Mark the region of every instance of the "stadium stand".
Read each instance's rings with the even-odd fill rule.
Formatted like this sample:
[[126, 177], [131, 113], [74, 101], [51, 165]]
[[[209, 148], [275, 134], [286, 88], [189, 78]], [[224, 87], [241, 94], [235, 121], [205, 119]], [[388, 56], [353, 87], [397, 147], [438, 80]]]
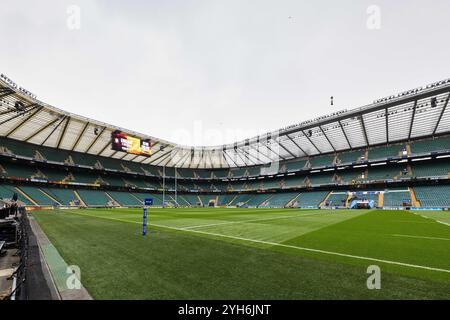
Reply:
[[[281, 147], [279, 159], [249, 160], [244, 151], [248, 148], [258, 151], [259, 147], [268, 149], [272, 139], [257, 139], [216, 148], [190, 149], [142, 135], [138, 138], [153, 140], [156, 147], [152, 155], [131, 155], [122, 151], [110, 150], [111, 135], [117, 127], [73, 115], [47, 105], [42, 105], [42, 110], [29, 122], [26, 117], [19, 127], [0, 126], [0, 196], [10, 197], [17, 192], [20, 201], [29, 206], [50, 206], [55, 204], [67, 206], [140, 206], [145, 197], [154, 197], [155, 206], [163, 206], [163, 184], [166, 202], [175, 203], [175, 171], [179, 205], [187, 206], [208, 205], [212, 199], [216, 205], [285, 206], [297, 198], [294, 202], [301, 206], [319, 206], [327, 197], [329, 202], [343, 201], [345, 192], [383, 185], [386, 190], [383, 206], [402, 206], [401, 202], [409, 197], [405, 191], [417, 187], [418, 198], [428, 201], [422, 191], [431, 180], [438, 185], [448, 184], [450, 171], [450, 137], [446, 114], [440, 114], [439, 108], [429, 110], [431, 119], [438, 119], [427, 134], [416, 129], [416, 122], [405, 129], [389, 118], [375, 117], [381, 108], [375, 104], [358, 109], [358, 114], [364, 114], [369, 130], [350, 111], [337, 115], [334, 129], [346, 133], [345, 137], [329, 139], [323, 135], [322, 125], [328, 125], [326, 117], [309, 122], [306, 130], [302, 124], [288, 128], [289, 134], [281, 130], [282, 139], [277, 142]], [[77, 121], [79, 128], [66, 137], [64, 131], [49, 132], [48, 138], [33, 134], [45, 129], [48, 119], [68, 116]], [[401, 98], [386, 108], [398, 117], [403, 115], [408, 123], [413, 123], [414, 115], [402, 109]], [[177, 149], [191, 153], [191, 157], [177, 164], [173, 163], [170, 153]], [[4, 104], [0, 108], [5, 124], [17, 116]], [[437, 91], [450, 88], [439, 86], [429, 88], [423, 101], [442, 94]], [[33, 102], [15, 91], [10, 98], [28, 104]], [[99, 135], [84, 130], [84, 128], [104, 127], [105, 135]], [[9, 86], [0, 78], [0, 89], [10, 90]], [[435, 187], [437, 191], [438, 196], [448, 189]], [[346, 191], [336, 191], [338, 185], [345, 186]], [[389, 137], [374, 133], [389, 132]]]
[[298, 196], [298, 193], [274, 193], [267, 202], [267, 206], [270, 207], [275, 207], [282, 208], [286, 206]]
[[250, 207], [257, 207], [261, 205], [263, 206], [265, 202], [269, 200], [271, 197], [271, 195], [269, 194], [255, 194], [246, 204]]
[[298, 204], [300, 207], [305, 206], [312, 206], [316, 207], [318, 206], [322, 203], [329, 192], [327, 191], [319, 191], [315, 192], [301, 193], [299, 197], [297, 199]]
[[326, 201], [330, 206], [340, 206], [345, 207], [345, 203], [348, 197], [348, 196], [347, 192], [332, 192], [332, 194], [330, 194]]
[[404, 188], [400, 188], [402, 189], [390, 189], [385, 191], [384, 194], [384, 202], [383, 206], [388, 207], [402, 207], [404, 202], [410, 202], [411, 198], [409, 190], [408, 190]]
[[414, 192], [418, 201], [420, 202], [421, 207], [430, 208], [445, 208], [443, 207], [450, 208], [450, 185], [445, 186], [432, 186], [424, 187], [422, 186], [414, 187]]
[[437, 137], [433, 139], [430, 139], [412, 142], [411, 145], [411, 152], [414, 154], [418, 154], [435, 152], [440, 151], [450, 151], [450, 136], [445, 136], [443, 137]]

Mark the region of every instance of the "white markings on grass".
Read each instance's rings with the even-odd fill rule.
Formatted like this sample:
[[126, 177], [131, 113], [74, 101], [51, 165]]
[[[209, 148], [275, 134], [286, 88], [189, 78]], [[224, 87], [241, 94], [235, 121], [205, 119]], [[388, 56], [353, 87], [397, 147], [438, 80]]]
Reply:
[[391, 235], [397, 237], [415, 238], [422, 239], [439, 240], [450, 241], [450, 238], [444, 238], [434, 237], [420, 236], [406, 235], [396, 234]]
[[179, 228], [182, 229], [187, 230], [200, 228], [207, 227], [211, 227], [225, 225], [236, 224], [240, 224], [252, 222], [259, 222], [276, 220], [283, 219], [296, 218], [315, 215], [318, 215], [318, 213], [314, 213], [316, 214], [304, 214], [285, 216], [280, 216], [268, 218], [251, 219], [247, 220], [235, 221], [222, 222], [218, 223], [201, 225], [191, 226]]
[[[367, 261], [373, 261], [386, 264], [395, 265], [412, 268], [446, 273], [450, 273], [450, 270], [419, 265], [405, 263], [394, 261], [375, 258], [354, 255], [323, 250], [303, 247], [284, 244], [260, 240], [246, 238], [203, 231], [197, 230], [191, 230], [150, 223], [148, 224], [152, 226], [177, 231], [194, 233], [223, 238], [253, 243], [261, 244], [278, 247], [288, 248], [296, 250], [318, 253], [327, 255], [331, 255]], [[137, 224], [141, 224], [141, 222], [107, 217], [97, 216], [88, 214], [74, 213], [74, 214], [96, 218], [132, 223]]]
[[450, 226], [450, 223], [445, 222], [437, 220], [431, 217], [430, 217], [417, 213], [413, 212], [415, 213], [412, 213], [423, 218], [435, 221], [435, 222], [446, 225], [446, 226]]

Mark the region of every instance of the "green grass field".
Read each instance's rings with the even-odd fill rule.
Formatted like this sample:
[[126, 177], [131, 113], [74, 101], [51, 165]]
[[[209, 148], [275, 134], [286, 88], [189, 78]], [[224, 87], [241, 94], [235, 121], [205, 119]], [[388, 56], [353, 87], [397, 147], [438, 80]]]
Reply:
[[[450, 213], [391, 211], [371, 211], [276, 209], [149, 209], [150, 232], [145, 238], [141, 234], [142, 212], [137, 209], [100, 209], [33, 212], [33, 215], [66, 262], [81, 267], [81, 281], [95, 299], [450, 299]], [[381, 268], [381, 290], [367, 289], [367, 267], [374, 264]]]

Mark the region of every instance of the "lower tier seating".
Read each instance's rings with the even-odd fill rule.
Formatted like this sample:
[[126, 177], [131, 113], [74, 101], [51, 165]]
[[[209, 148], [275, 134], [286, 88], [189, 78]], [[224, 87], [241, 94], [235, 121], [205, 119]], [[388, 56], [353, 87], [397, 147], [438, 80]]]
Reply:
[[439, 208], [446, 207], [450, 207], [450, 185], [445, 186], [436, 186], [430, 187], [428, 186], [414, 187], [414, 192], [417, 199], [420, 203], [421, 207], [433, 208], [437, 207]]

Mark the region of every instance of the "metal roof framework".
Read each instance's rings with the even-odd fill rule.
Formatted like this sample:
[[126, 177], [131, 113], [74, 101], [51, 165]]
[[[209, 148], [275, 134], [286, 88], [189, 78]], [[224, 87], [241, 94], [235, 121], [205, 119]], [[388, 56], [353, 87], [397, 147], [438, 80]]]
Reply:
[[[231, 144], [212, 147], [192, 147], [178, 145], [167, 141], [70, 113], [37, 100], [10, 86], [7, 82], [0, 80], [0, 136], [52, 148], [78, 152], [150, 165], [198, 169], [227, 168], [262, 165], [274, 162], [301, 158], [394, 143], [450, 133], [450, 81], [446, 80], [440, 85], [432, 86], [414, 93], [382, 101], [327, 117], [297, 125]], [[151, 140], [153, 144], [153, 153], [149, 157], [111, 150], [111, 133], [120, 130], [138, 138]], [[22, 107], [17, 109], [17, 101]]]

